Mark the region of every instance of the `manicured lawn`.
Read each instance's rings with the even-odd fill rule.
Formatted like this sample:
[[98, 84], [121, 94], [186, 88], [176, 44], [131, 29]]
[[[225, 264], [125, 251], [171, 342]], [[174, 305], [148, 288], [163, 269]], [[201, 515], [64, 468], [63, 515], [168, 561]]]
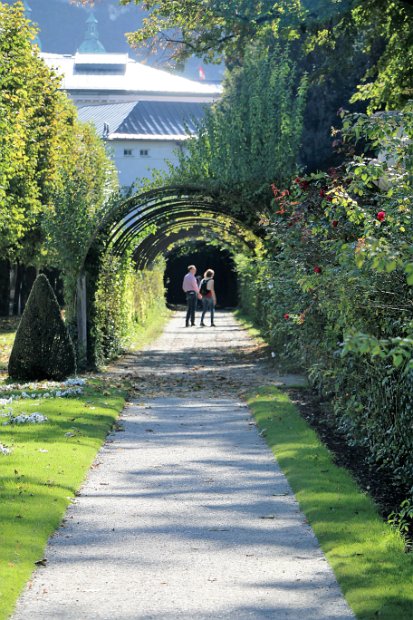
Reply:
[[260, 388], [249, 398], [249, 405], [267, 441], [285, 474], [335, 573], [346, 599], [359, 619], [411, 620], [413, 616], [413, 554], [405, 554], [402, 539], [380, 517], [372, 500], [361, 491], [349, 473], [334, 464], [330, 452], [320, 441], [315, 433], [302, 418], [286, 393], [275, 388]]
[[[123, 406], [126, 393], [122, 384], [114, 384], [90, 378], [81, 395], [59, 398], [24, 399], [12, 402], [13, 414], [38, 412], [48, 417], [47, 422], [41, 424], [19, 425], [2, 425], [8, 418], [0, 416], [0, 443], [11, 449], [11, 455], [0, 454], [0, 619], [3, 620], [9, 616], [21, 591], [35, 567], [35, 562], [43, 559], [46, 542], [59, 524], [69, 503], [74, 497], [94, 459], [98, 449], [102, 444]], [[6, 413], [10, 405], [2, 405], [0, 409], [1, 414]], [[24, 388], [27, 393], [40, 393], [37, 389]], [[5, 398], [8, 394], [1, 393], [0, 398]], [[0, 387], [6, 385], [0, 382]]]

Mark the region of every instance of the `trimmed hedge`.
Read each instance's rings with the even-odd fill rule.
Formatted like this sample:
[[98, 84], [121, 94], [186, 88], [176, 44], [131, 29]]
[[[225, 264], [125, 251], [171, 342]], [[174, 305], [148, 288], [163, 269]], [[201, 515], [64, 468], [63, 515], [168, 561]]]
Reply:
[[76, 361], [74, 347], [65, 324], [61, 316], [60, 308], [52, 288], [46, 276], [42, 274], [36, 278], [17, 330], [16, 337], [9, 361], [8, 371], [11, 378], [19, 380], [39, 380], [46, 379], [61, 380], [76, 372]]

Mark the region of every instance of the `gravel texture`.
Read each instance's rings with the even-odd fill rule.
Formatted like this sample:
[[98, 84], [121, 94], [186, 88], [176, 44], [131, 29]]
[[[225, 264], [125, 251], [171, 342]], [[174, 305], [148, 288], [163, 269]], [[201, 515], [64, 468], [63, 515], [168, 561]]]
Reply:
[[[246, 360], [239, 351], [228, 352], [231, 341], [234, 348], [251, 345], [247, 335], [237, 327], [229, 313], [217, 316], [218, 327], [209, 336], [203, 329], [184, 329], [181, 314], [173, 319], [160, 339], [151, 347], [111, 370], [116, 374], [126, 371], [139, 378], [140, 394], [124, 410], [118, 431], [112, 434], [99, 454], [79, 495], [69, 508], [66, 519], [46, 548], [47, 565], [38, 568], [19, 602], [13, 620], [104, 619], [257, 619], [346, 620], [354, 617], [345, 602], [333, 574], [284, 477], [244, 405], [236, 395], [235, 375], [246, 372]], [[250, 368], [255, 381], [272, 375], [264, 359], [262, 369]], [[171, 374], [169, 396], [162, 379], [167, 365]], [[219, 391], [210, 372], [227, 377]], [[157, 375], [161, 376], [160, 397], [154, 397]], [[201, 383], [197, 393], [191, 389], [188, 377]], [[212, 364], [219, 356], [224, 360], [219, 370]], [[230, 328], [233, 341], [227, 338]]]

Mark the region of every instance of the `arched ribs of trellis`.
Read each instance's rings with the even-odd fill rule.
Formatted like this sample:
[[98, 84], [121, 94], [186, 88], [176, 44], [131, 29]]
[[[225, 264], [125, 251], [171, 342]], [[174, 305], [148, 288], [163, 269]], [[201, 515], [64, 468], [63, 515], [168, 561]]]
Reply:
[[235, 217], [228, 206], [221, 203], [217, 197], [201, 187], [173, 185], [147, 191], [142, 191], [129, 198], [119, 202], [110, 212], [100, 226], [95, 238], [99, 238], [106, 249], [117, 255], [122, 255], [128, 251], [132, 251], [138, 269], [144, 268], [176, 241], [187, 238], [201, 237], [203, 230], [206, 239], [209, 235], [218, 240], [220, 235], [228, 241], [228, 237], [253, 247], [256, 233], [245, 218]]

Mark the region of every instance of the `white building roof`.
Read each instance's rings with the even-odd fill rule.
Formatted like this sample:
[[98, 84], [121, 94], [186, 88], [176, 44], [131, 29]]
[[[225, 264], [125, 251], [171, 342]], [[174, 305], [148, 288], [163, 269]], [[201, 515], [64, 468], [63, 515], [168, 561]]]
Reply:
[[213, 99], [219, 97], [222, 91], [221, 86], [217, 84], [202, 83], [172, 74], [166, 71], [160, 70], [138, 62], [126, 54], [108, 54], [110, 53], [64, 55], [60, 54], [42, 53], [42, 57], [48, 66], [55, 69], [57, 73], [63, 77], [62, 88], [70, 93], [89, 91], [106, 93], [112, 92], [172, 95], [195, 96], [202, 96]]

